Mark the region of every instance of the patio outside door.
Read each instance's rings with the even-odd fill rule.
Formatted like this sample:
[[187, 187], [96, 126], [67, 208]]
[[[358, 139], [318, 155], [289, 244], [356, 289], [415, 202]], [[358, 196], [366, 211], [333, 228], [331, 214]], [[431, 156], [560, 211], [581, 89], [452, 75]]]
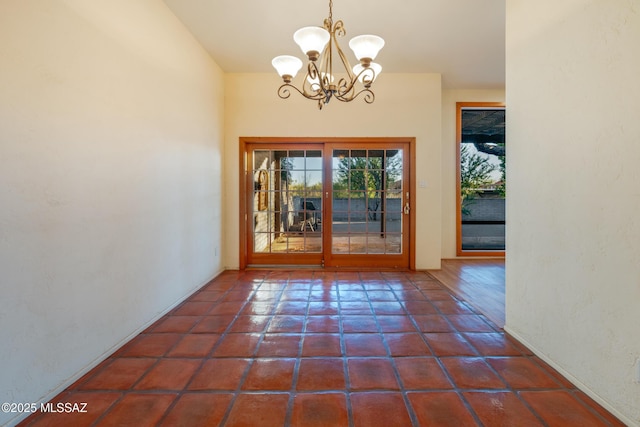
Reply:
[[412, 195], [409, 177], [411, 141], [390, 139], [363, 142], [353, 139], [324, 142], [315, 140], [306, 142], [284, 141], [274, 139], [250, 141], [241, 139], [241, 148], [245, 166], [242, 176], [240, 211], [245, 213], [241, 232], [242, 252], [242, 267], [283, 265], [293, 266], [378, 268], [411, 268], [411, 207]]

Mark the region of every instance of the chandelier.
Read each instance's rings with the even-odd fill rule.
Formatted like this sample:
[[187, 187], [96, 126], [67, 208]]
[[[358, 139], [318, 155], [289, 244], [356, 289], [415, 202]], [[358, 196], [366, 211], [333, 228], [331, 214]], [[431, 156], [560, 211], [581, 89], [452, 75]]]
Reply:
[[[352, 68], [338, 43], [337, 38], [347, 34], [342, 21], [333, 22], [332, 9], [333, 1], [329, 0], [329, 17], [325, 19], [323, 27], [304, 27], [295, 32], [293, 37], [295, 41], [309, 60], [305, 77], [300, 89], [292, 84], [293, 79], [301, 68], [303, 64], [300, 59], [294, 56], [286, 55], [278, 56], [272, 60], [272, 64], [285, 83], [278, 88], [278, 96], [283, 99], [290, 98], [291, 88], [306, 98], [318, 101], [319, 110], [333, 98], [343, 102], [349, 102], [362, 95], [365, 102], [370, 104], [374, 102], [375, 96], [370, 87], [383, 67], [373, 61], [380, 50], [384, 45], [384, 41], [381, 37], [373, 35], [361, 35], [350, 40], [349, 44], [359, 62]], [[343, 66], [346, 77], [342, 77], [335, 82], [336, 76], [333, 71], [334, 48]]]

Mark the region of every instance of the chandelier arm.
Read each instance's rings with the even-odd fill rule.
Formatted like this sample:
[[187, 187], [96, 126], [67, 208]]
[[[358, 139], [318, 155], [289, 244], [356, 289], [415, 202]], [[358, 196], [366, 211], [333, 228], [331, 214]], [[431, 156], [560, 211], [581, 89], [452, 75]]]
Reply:
[[374, 69], [369, 67], [365, 68], [364, 68], [356, 75], [355, 76], [355, 80], [361, 80], [362, 83], [365, 88], [369, 89], [376, 77], [376, 73]]
[[366, 88], [357, 92], [353, 91], [352, 95], [347, 97], [341, 95], [337, 93], [335, 94], [335, 98], [343, 102], [350, 102], [357, 98], [364, 93], [363, 98], [366, 103], [371, 104], [375, 101], [375, 95], [370, 89]]
[[[328, 82], [324, 80], [327, 78], [323, 77], [318, 67], [315, 62], [309, 62], [307, 69], [307, 73], [303, 81], [302, 91], [296, 89], [306, 98], [314, 100], [321, 100], [323, 101], [331, 97], [326, 94], [332, 90], [328, 86]], [[312, 85], [317, 85], [319, 89], [314, 90]]]
[[335, 25], [333, 25], [332, 33], [337, 37], [344, 37], [346, 34], [346, 30], [344, 24], [342, 20], [335, 21]]
[[277, 92], [278, 96], [282, 99], [286, 99], [290, 97], [291, 93], [291, 88], [306, 98], [314, 100], [321, 100], [325, 98], [323, 95], [319, 94], [311, 95], [313, 94], [306, 93], [295, 86], [289, 83], [285, 83], [279, 87]]
[[354, 76], [351, 66], [346, 56], [340, 46], [338, 42], [337, 37], [341, 37], [347, 34], [346, 33], [343, 22], [340, 20], [335, 23], [333, 30], [331, 34], [332, 41], [334, 42], [336, 50], [339, 56], [343, 66], [348, 75], [350, 80], [353, 80]]
[[282, 99], [287, 99], [290, 97], [291, 93], [290, 89], [288, 88], [292, 88], [296, 91], [302, 94], [302, 93], [299, 89], [292, 85], [288, 83], [285, 83], [279, 87], [277, 91], [278, 96]]
[[357, 83], [360, 79], [365, 89], [370, 91], [371, 84], [375, 79], [376, 75], [375, 71], [371, 68], [365, 68], [357, 74], [353, 75], [353, 77], [347, 82], [345, 78], [341, 79], [338, 85], [337, 95], [344, 99], [348, 98], [353, 99], [358, 95], [353, 95]]
[[335, 95], [337, 99], [344, 100], [349, 100], [353, 99], [355, 91], [355, 80], [348, 80], [345, 78], [341, 78], [338, 83]]
[[297, 92], [304, 97], [311, 100], [316, 100], [320, 103], [328, 103], [333, 95], [332, 91], [319, 91], [315, 93], [310, 93], [300, 89], [290, 84], [284, 83], [278, 90], [278, 94], [280, 98], [285, 99], [289, 98], [291, 92], [289, 88], [291, 88]]

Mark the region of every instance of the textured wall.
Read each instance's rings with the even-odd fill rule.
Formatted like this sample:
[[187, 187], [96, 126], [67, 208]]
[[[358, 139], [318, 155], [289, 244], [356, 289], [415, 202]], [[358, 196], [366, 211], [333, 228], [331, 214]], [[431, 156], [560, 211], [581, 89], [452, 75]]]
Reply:
[[[161, 1], [3, 0], [0, 4], [0, 162], [0, 325], [0, 402], [37, 402], [50, 397], [134, 334], [218, 273], [222, 267], [217, 252], [221, 246], [223, 78], [221, 71]], [[0, 414], [0, 425], [4, 425], [14, 414]]]
[[599, 401], [613, 410], [630, 425], [640, 425], [640, 334], [637, 329], [640, 324], [640, 222], [637, 217], [640, 204], [640, 120], [640, 57], [637, 53], [640, 36], [640, 6], [636, 0], [544, 0], [533, 2], [526, 0], [507, 0], [507, 138], [508, 142], [507, 221], [507, 329]]

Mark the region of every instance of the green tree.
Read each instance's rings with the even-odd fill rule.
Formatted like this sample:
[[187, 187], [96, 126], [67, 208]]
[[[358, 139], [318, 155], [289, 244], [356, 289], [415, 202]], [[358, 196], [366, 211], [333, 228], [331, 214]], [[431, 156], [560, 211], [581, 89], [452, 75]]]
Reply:
[[492, 183], [491, 174], [497, 167], [490, 163], [488, 158], [480, 156], [476, 153], [471, 152], [466, 144], [462, 144], [460, 150], [460, 166], [461, 174], [460, 178], [461, 186], [461, 207], [463, 215], [468, 215], [469, 211], [468, 207], [482, 190], [483, 188]]
[[[501, 175], [500, 183], [497, 187], [498, 192], [503, 198], [506, 197], [506, 165], [505, 161], [506, 157], [506, 149], [503, 135], [497, 134], [499, 135], [473, 135], [473, 138], [467, 136], [465, 140], [471, 140], [469, 143], [473, 144], [478, 151], [491, 155], [497, 156], [500, 162], [499, 168]], [[479, 142], [482, 140], [486, 140], [491, 142]]]
[[281, 179], [282, 183], [286, 183], [288, 186], [291, 182], [291, 171], [293, 168], [293, 164], [290, 158], [285, 157], [280, 159]]
[[506, 156], [504, 155], [500, 155], [502, 156], [498, 156], [500, 163], [501, 180], [499, 186], [498, 185], [498, 190], [501, 196], [504, 198], [506, 197]]
[[380, 200], [382, 196], [383, 186], [383, 178], [387, 183], [396, 181], [401, 177], [402, 171], [402, 160], [400, 156], [391, 156], [385, 157], [383, 162], [384, 151], [380, 151], [380, 156], [372, 156], [370, 151], [369, 157], [345, 157], [340, 159], [336, 173], [337, 179], [333, 185], [333, 189], [338, 192], [339, 196], [355, 198], [362, 197], [366, 197], [367, 201], [367, 208], [373, 220], [377, 219], [377, 211], [380, 205]]

